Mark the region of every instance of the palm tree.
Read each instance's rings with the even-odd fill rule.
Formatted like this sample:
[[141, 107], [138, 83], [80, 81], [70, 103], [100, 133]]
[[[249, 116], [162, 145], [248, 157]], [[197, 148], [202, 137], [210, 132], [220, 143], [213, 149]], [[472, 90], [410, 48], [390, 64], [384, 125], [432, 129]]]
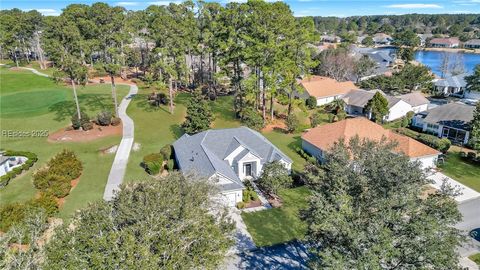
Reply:
[[345, 102], [343, 99], [339, 99], [339, 98], [331, 102], [329, 105], [330, 110], [335, 112], [335, 116], [336, 115], [340, 112], [345, 110], [346, 103]]

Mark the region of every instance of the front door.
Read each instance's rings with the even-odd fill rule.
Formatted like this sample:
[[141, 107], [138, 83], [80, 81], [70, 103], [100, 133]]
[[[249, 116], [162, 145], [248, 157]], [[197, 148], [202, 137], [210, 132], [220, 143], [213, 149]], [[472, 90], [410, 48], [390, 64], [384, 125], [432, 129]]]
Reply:
[[245, 176], [252, 176], [252, 164], [245, 164], [244, 166]]

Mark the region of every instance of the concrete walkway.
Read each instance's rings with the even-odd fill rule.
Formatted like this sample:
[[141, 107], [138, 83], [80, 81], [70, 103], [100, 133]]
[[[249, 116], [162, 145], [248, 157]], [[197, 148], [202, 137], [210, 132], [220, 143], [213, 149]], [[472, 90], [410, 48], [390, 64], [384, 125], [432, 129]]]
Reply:
[[435, 182], [432, 184], [435, 188], [440, 189], [444, 179], [445, 179], [447, 183], [451, 185], [453, 187], [457, 187], [461, 193], [460, 195], [455, 197], [455, 200], [459, 203], [465, 202], [466, 201], [475, 199], [480, 197], [480, 193], [462, 184], [447, 176], [442, 173], [438, 172], [435, 172], [427, 178], [431, 179]]
[[18, 67], [21, 69], [28, 70], [32, 72], [37, 75], [45, 77], [50, 77], [50, 76], [44, 73], [40, 72], [37, 70], [33, 68], [22, 67]]
[[135, 85], [130, 85], [130, 90], [126, 97], [124, 97], [119, 106], [118, 110], [119, 114], [119, 118], [121, 118], [123, 126], [123, 136], [119, 146], [117, 150], [115, 158], [111, 169], [108, 177], [108, 181], [104, 192], [103, 199], [108, 201], [112, 199], [116, 190], [118, 190], [120, 185], [123, 181], [130, 153], [134, 140], [134, 122], [126, 113], [127, 108], [131, 100], [132, 95], [135, 95], [138, 91], [138, 87]]

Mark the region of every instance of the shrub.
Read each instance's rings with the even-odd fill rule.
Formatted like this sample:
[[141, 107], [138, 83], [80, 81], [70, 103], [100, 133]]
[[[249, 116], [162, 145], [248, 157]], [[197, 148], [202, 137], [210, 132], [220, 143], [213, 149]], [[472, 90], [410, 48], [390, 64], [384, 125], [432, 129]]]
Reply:
[[103, 111], [97, 114], [97, 118], [96, 120], [98, 125], [103, 126], [108, 126], [111, 124], [112, 120], [112, 113], [108, 111]]
[[466, 158], [467, 156], [467, 158], [472, 160], [476, 158], [476, 154], [473, 152], [468, 152]]
[[328, 121], [329, 123], [333, 123], [335, 119], [335, 115], [331, 113], [328, 113], [327, 117], [328, 115]]
[[441, 138], [441, 139], [435, 136], [428, 134], [419, 133], [409, 129], [405, 128], [398, 128], [394, 130], [396, 131], [396, 132], [401, 134], [412, 138], [418, 140], [423, 143], [435, 149], [444, 153], [446, 153], [450, 147], [451, 145], [451, 141], [446, 138]]
[[171, 158], [172, 156], [172, 145], [168, 144], [164, 146], [160, 149], [160, 153], [162, 154], [164, 160], [167, 160]]
[[77, 157], [74, 152], [65, 149], [59, 153], [52, 158], [48, 163], [49, 173], [58, 175], [63, 176], [69, 180], [75, 179], [79, 177], [83, 168], [81, 161]]
[[238, 202], [236, 206], [237, 206], [238, 209], [242, 209], [245, 208], [245, 203], [243, 202]]
[[48, 178], [50, 174], [49, 175], [49, 171], [47, 168], [43, 168], [36, 171], [33, 175], [33, 183], [36, 189], [44, 190], [48, 188], [49, 186], [49, 180]]
[[121, 119], [117, 117], [113, 117], [111, 121], [111, 125], [113, 126], [117, 126], [120, 125], [121, 121]]
[[336, 116], [337, 120], [338, 121], [343, 120], [345, 119], [347, 115], [345, 111], [341, 111], [339, 112], [338, 112]]
[[41, 193], [39, 197], [31, 200], [29, 203], [32, 207], [36, 208], [40, 208], [44, 209], [47, 215], [48, 216], [52, 216], [56, 213], [58, 212], [58, 205], [56, 200], [55, 197], [50, 194], [42, 193]]
[[80, 112], [81, 118], [79, 121], [77, 112], [74, 113], [71, 118], [72, 126], [74, 129], [78, 129], [81, 127], [83, 127], [83, 124], [89, 122], [90, 120], [89, 116], [84, 112], [82, 111]]
[[313, 114], [310, 118], [310, 123], [312, 128], [313, 128], [319, 125], [322, 121], [320, 113], [317, 113], [317, 112]]
[[86, 122], [82, 124], [82, 129], [85, 131], [93, 129], [94, 125], [93, 127], [93, 123], [89, 122]]
[[290, 176], [288, 171], [280, 161], [274, 161], [269, 163], [264, 164], [262, 173], [260, 177], [257, 181], [262, 190], [271, 195], [278, 193], [279, 189], [289, 187], [292, 183], [292, 179]]
[[146, 155], [143, 159], [143, 165], [147, 173], [151, 175], [155, 175], [159, 173], [161, 171], [163, 162], [163, 155], [160, 153], [153, 153]]
[[167, 170], [169, 171], [173, 171], [175, 167], [175, 164], [174, 159], [169, 159], [167, 163]]
[[23, 170], [22, 167], [23, 166], [18, 166], [20, 167], [16, 167], [12, 169], [12, 172], [16, 175], [14, 176], [21, 174]]
[[291, 133], [295, 131], [297, 129], [299, 125], [299, 121], [295, 115], [294, 114], [290, 114], [287, 118], [286, 120], [287, 132]]
[[70, 181], [66, 178], [62, 176], [54, 175], [49, 175], [48, 177], [49, 183], [49, 187], [44, 191], [49, 195], [53, 195], [53, 196], [58, 198], [62, 198], [68, 195], [71, 189], [71, 185]]
[[19, 203], [14, 203], [12, 204], [7, 204], [1, 207], [0, 210], [0, 231], [6, 232], [11, 226], [20, 222], [24, 219], [26, 213], [24, 205], [23, 205]]
[[251, 201], [255, 201], [258, 200], [258, 195], [251, 187], [247, 187], [247, 188], [243, 190], [242, 195], [242, 201], [245, 203], [247, 203]]
[[262, 129], [264, 126], [263, 118], [261, 116], [257, 111], [251, 108], [247, 108], [242, 111], [241, 118], [242, 123], [243, 123], [248, 127], [253, 129], [258, 130]]
[[4, 175], [0, 177], [0, 187], [4, 187], [4, 186], [8, 185], [8, 184], [11, 179], [11, 175], [7, 173], [7, 174]]
[[306, 100], [305, 105], [306, 103], [307, 108], [312, 109], [316, 108], [317, 104], [317, 99], [315, 97], [311, 96], [309, 96]]

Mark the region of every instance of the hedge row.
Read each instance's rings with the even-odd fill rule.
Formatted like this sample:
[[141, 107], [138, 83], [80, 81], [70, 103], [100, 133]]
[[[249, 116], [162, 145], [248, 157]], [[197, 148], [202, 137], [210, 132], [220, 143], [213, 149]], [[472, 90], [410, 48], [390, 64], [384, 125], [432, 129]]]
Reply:
[[57, 198], [63, 198], [69, 194], [71, 187], [71, 180], [78, 178], [81, 174], [83, 168], [80, 161], [72, 151], [64, 150], [55, 156], [47, 163], [47, 167], [41, 169], [35, 172], [33, 176], [33, 183], [35, 187], [45, 194], [53, 196]]
[[[152, 153], [147, 155], [143, 157], [142, 165], [147, 173], [151, 175], [155, 175], [165, 170], [171, 171], [174, 169], [175, 163], [173, 157], [173, 147], [169, 144], [160, 149], [159, 153]], [[166, 164], [164, 164], [166, 160]]]
[[415, 132], [415, 131], [405, 128], [399, 128], [395, 129], [395, 131], [400, 134], [410, 137], [419, 141], [435, 149], [444, 153], [446, 153], [450, 147], [451, 145], [451, 141], [446, 138], [439, 138], [433, 135]]
[[6, 156], [22, 156], [27, 158], [26, 162], [20, 166], [15, 168], [11, 171], [0, 177], [0, 187], [4, 187], [4, 186], [8, 185], [9, 181], [24, 171], [26, 171], [30, 169], [38, 159], [37, 155], [35, 153], [24, 151], [16, 151], [8, 150], [3, 154]]

